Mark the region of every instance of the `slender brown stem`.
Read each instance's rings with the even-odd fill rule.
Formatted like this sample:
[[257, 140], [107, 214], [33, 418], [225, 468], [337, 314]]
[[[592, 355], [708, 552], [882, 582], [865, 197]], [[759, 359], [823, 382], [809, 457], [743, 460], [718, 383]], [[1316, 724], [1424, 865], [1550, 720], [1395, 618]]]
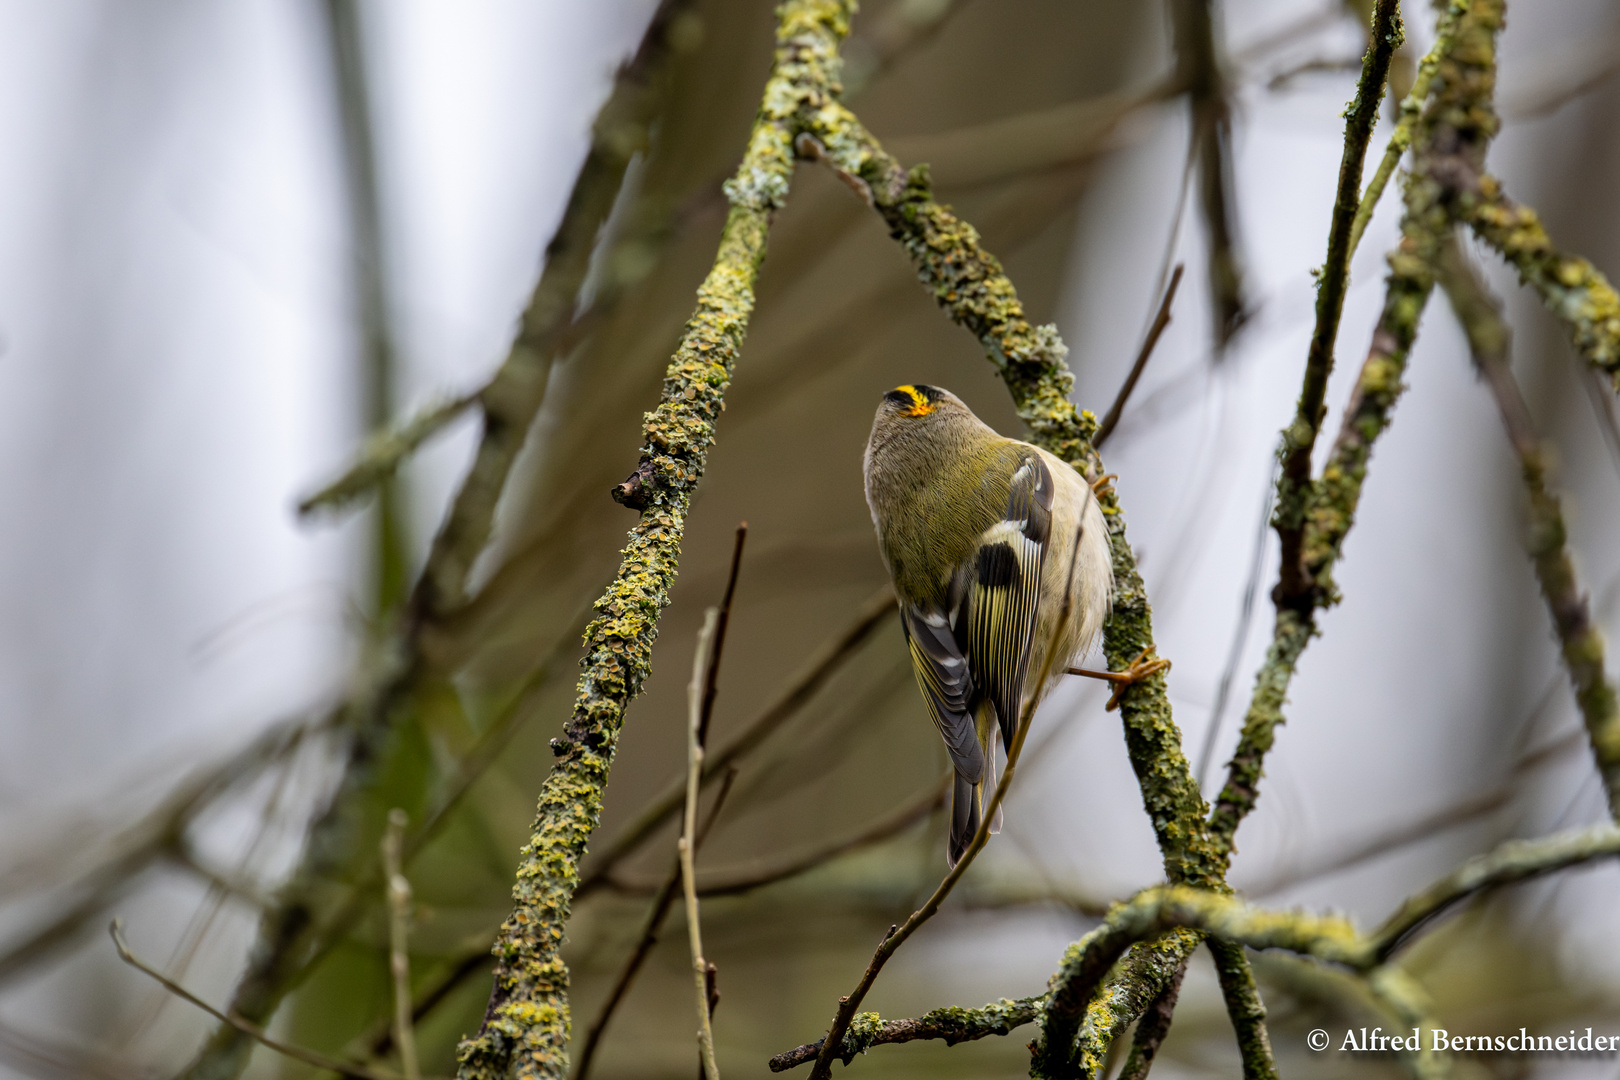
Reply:
[[[808, 872], [843, 855], [888, 840], [943, 807], [950, 779], [948, 774], [941, 784], [925, 790], [858, 832], [809, 851], [790, 855], [778, 860], [739, 867], [732, 870], [699, 875], [698, 894], [703, 898], [742, 894]], [[663, 883], [614, 880], [611, 887], [617, 892], [656, 895]]]
[[1184, 272], [1184, 264], [1178, 263], [1175, 267], [1155, 317], [1145, 337], [1136, 359], [1114, 401], [1102, 419], [1091, 444], [1099, 450], [1118, 425], [1124, 408], [1135, 388], [1163, 332], [1171, 321], [1171, 309]]
[[403, 846], [408, 819], [404, 810], [396, 808], [388, 815], [388, 827], [382, 843], [383, 865], [389, 914], [390, 972], [393, 984], [395, 1013], [395, 1043], [399, 1048], [402, 1067], [407, 1080], [420, 1080], [420, 1071], [413, 1026], [408, 939], [412, 892], [410, 884], [403, 872]]
[[[613, 987], [587, 1031], [585, 1041], [577, 1060], [573, 1080], [587, 1080], [601, 1042], [611, 1021], [658, 940], [664, 923], [682, 881], [681, 859], [677, 856], [649, 906], [637, 944], [623, 965]], [[701, 851], [704, 842], [715, 823], [737, 776], [737, 769], [731, 768], [727, 773], [703, 823], [697, 833], [696, 850]]]
[[704, 752], [702, 742], [707, 685], [714, 666], [712, 650], [716, 644], [719, 609], [709, 608], [694, 651], [692, 678], [689, 686], [688, 773], [683, 830], [678, 842], [678, 849], [699, 1018], [699, 1046], [702, 1071], [706, 1080], [720, 1080], [715, 1057], [710, 1005], [710, 967], [704, 955], [696, 882], [695, 864], [698, 822], [698, 805]]
[[[792, 677], [777, 698], [722, 746], [705, 756], [704, 783], [714, 782], [729, 767], [748, 755], [806, 706], [826, 683], [870, 639], [878, 627], [897, 610], [891, 587], [883, 585], [864, 602], [849, 625], [825, 643], [807, 660], [803, 668]], [[684, 778], [675, 779], [614, 838], [599, 848], [581, 878], [579, 896], [608, 884], [613, 868], [642, 844], [678, 812], [684, 801]]]
[[719, 607], [712, 653], [709, 659], [705, 675], [698, 736], [699, 745], [705, 745], [718, 687], [718, 677], [741, 559], [748, 530], [747, 522], [740, 522], [736, 530], [734, 547], [728, 573], [727, 584]]
[[109, 926], [109, 932], [121, 960], [152, 978], [172, 994], [206, 1012], [224, 1024], [276, 1052], [319, 1069], [334, 1072], [348, 1080], [406, 1080], [398, 1075], [338, 1061], [309, 1049], [275, 1039], [260, 1026], [233, 1012], [222, 1011], [212, 1006], [143, 960], [132, 951], [123, 937], [121, 919], [114, 919]]
[[[893, 928], [880, 944], [856, 988], [850, 995], [843, 997], [810, 1075], [810, 1080], [826, 1080], [843, 1039], [865, 996], [890, 957], [921, 925], [931, 919], [987, 842], [991, 827], [1010, 787], [1030, 727], [1036, 701], [1031, 694], [1007, 752], [1006, 765], [992, 797], [983, 810], [979, 827], [957, 864], [949, 871], [929, 899], [900, 926]], [[1051, 638], [1054, 642], [1062, 640], [1071, 618], [1072, 588], [1065, 587], [1063, 605]], [[1046, 686], [1058, 652], [1057, 648], [1049, 648], [1035, 686]], [[1079, 549], [1077, 545], [1072, 553], [1067, 578], [1072, 586]]]

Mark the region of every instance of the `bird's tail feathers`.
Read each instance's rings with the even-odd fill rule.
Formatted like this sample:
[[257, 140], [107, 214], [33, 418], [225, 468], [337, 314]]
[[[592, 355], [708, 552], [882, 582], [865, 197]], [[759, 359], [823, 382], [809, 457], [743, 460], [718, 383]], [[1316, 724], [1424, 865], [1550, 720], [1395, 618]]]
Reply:
[[981, 821], [981, 809], [979, 797], [980, 785], [973, 784], [959, 774], [955, 774], [951, 802], [951, 822], [948, 847], [948, 863], [951, 868], [955, 867], [962, 857], [977, 831]]
[[[979, 802], [982, 821], [982, 808], [985, 801], [992, 797], [997, 785], [997, 777], [995, 759], [995, 743], [993, 738], [986, 750], [985, 777], [978, 787], [976, 793]], [[990, 835], [998, 834], [1002, 827], [1002, 808], [997, 805], [988, 831]]]

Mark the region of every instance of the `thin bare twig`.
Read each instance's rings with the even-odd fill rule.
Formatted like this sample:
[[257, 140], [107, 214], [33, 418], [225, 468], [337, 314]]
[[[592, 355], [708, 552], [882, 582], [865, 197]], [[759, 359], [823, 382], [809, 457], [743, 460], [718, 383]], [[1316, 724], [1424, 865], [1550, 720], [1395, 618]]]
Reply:
[[409, 820], [404, 810], [395, 807], [388, 815], [388, 827], [381, 845], [389, 914], [390, 968], [394, 993], [394, 1018], [395, 1043], [399, 1047], [402, 1066], [407, 1080], [421, 1080], [413, 1025], [408, 940], [412, 893], [410, 883], [403, 873], [402, 861], [405, 832]]
[[1178, 82], [1187, 95], [1190, 118], [1190, 152], [1198, 160], [1199, 203], [1208, 236], [1207, 270], [1216, 347], [1222, 353], [1250, 315], [1235, 221], [1236, 205], [1233, 189], [1230, 103], [1228, 81], [1222, 64], [1211, 0], [1168, 0]]
[[[590, 1026], [574, 1072], [574, 1080], [586, 1080], [602, 1038], [617, 1009], [657, 940], [677, 889], [684, 879], [684, 862], [679, 851], [674, 864], [656, 893], [645, 920], [642, 934], [596, 1018]], [[701, 673], [694, 670], [694, 680], [701, 676], [702, 692], [695, 723], [699, 777], [701, 781], [702, 759], [716, 695], [724, 640], [748, 528], [746, 521], [738, 524], [725, 588], [719, 608], [710, 610], [715, 616], [713, 626], [705, 628], [712, 632], [712, 645], [704, 659]], [[693, 858], [717, 820], [737, 775], [737, 768], [733, 765], [726, 770], [722, 784], [705, 820], [697, 830], [691, 846]], [[704, 639], [700, 637], [699, 650], [701, 655]]]
[[718, 611], [712, 654], [707, 666], [703, 692], [698, 740], [700, 746], [706, 746], [706, 739], [717, 693], [719, 669], [724, 647], [743, 549], [747, 538], [748, 526], [745, 520], [737, 526], [733, 551], [725, 590]]
[[309, 1049], [275, 1039], [260, 1026], [232, 1012], [223, 1012], [212, 1006], [138, 957], [129, 947], [122, 934], [122, 920], [114, 919], [109, 926], [109, 931], [121, 960], [152, 978], [173, 994], [204, 1011], [243, 1034], [278, 1053], [321, 1069], [337, 1073], [348, 1080], [406, 1080], [399, 1075], [341, 1062]]
[[719, 1080], [710, 1016], [708, 964], [703, 953], [695, 868], [697, 809], [704, 752], [700, 739], [703, 727], [706, 672], [710, 666], [709, 654], [717, 635], [718, 609], [709, 608], [694, 653], [692, 678], [689, 686], [688, 775], [683, 831], [678, 842], [690, 946], [697, 997], [700, 1059], [704, 1076], [709, 1080]]
[[1275, 462], [1267, 480], [1238, 619], [1229, 647], [1228, 654], [1217, 689], [1216, 699], [1204, 734], [1195, 775], [1201, 791], [1206, 783], [1238, 668], [1248, 639], [1263, 570], [1278, 477]]
[[946, 785], [942, 784], [926, 790], [857, 833], [812, 850], [758, 866], [740, 868], [731, 872], [699, 876], [698, 895], [705, 897], [736, 895], [800, 875], [851, 852], [871, 846], [896, 835], [943, 807]]
[[[921, 925], [931, 919], [987, 842], [991, 827], [1010, 787], [1029, 730], [1037, 696], [1032, 694], [1025, 706], [1007, 754], [1005, 768], [991, 799], [982, 812], [980, 825], [962, 856], [925, 903], [900, 926], [892, 928], [880, 944], [856, 988], [850, 995], [843, 997], [810, 1075], [810, 1080], [827, 1080], [834, 1057], [839, 1057], [844, 1037], [865, 996], [890, 957]], [[1072, 586], [1079, 549], [1077, 544], [1071, 554], [1062, 608], [1050, 639], [1054, 642], [1062, 641], [1072, 615]], [[1046, 687], [1059, 651], [1056, 647], [1048, 649], [1035, 687]]]
[[[657, 943], [664, 922], [682, 882], [682, 865], [678, 853], [670, 870], [655, 893], [644, 920], [642, 932], [635, 947], [627, 958], [609, 994], [589, 1028], [573, 1074], [573, 1080], [587, 1080], [598, 1049], [608, 1026], [646, 960]], [[727, 771], [705, 820], [698, 830], [695, 849], [701, 851], [704, 841], [715, 823], [737, 776], [737, 771], [734, 767]]]
[[1117, 426], [1125, 406], [1144, 370], [1164, 330], [1171, 321], [1171, 311], [1175, 296], [1184, 272], [1184, 264], [1178, 263], [1175, 267], [1152, 324], [1145, 337], [1136, 359], [1114, 401], [1101, 421], [1091, 443], [1099, 449]]
[[[864, 602], [847, 628], [824, 643], [806, 662], [778, 697], [713, 754], [706, 754], [703, 781], [708, 784], [721, 775], [725, 769], [745, 757], [803, 708], [829, 679], [870, 639], [876, 629], [897, 610], [892, 590], [886, 583]], [[598, 849], [582, 878], [577, 896], [608, 884], [613, 867], [648, 839], [668, 819], [678, 812], [684, 801], [684, 778], [674, 780], [610, 841]]]

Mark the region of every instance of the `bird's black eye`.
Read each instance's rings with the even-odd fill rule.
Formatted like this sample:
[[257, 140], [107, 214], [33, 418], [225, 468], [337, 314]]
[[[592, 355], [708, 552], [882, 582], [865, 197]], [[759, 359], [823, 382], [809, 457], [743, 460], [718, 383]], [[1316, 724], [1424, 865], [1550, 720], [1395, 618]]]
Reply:
[[911, 406], [914, 402], [912, 397], [903, 389], [896, 389], [888, 392], [884, 395], [884, 400], [896, 404], [904, 406]]

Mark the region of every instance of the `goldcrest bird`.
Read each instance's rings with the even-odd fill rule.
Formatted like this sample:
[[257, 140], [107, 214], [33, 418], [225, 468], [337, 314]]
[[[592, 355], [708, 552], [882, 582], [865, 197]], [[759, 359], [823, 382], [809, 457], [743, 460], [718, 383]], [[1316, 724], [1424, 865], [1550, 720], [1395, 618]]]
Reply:
[[[1110, 604], [1113, 582], [1104, 517], [1092, 488], [1070, 465], [1038, 447], [999, 435], [950, 392], [920, 383], [886, 392], [877, 410], [864, 461], [865, 490], [882, 553], [900, 603], [902, 623], [922, 695], [944, 740], [954, 771], [948, 861], [954, 868], [980, 826], [983, 803], [997, 784], [992, 731], [1010, 750], [1017, 726], [1095, 638]], [[1069, 593], [1068, 618], [1063, 620], [1065, 590]], [[999, 831], [999, 811], [990, 831]]]

